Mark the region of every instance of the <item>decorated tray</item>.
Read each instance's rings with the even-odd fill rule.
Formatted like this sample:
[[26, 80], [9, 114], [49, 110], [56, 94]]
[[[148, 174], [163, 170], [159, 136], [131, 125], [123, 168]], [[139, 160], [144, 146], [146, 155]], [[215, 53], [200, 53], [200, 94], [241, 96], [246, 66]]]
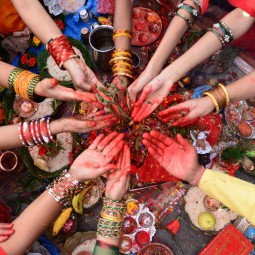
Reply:
[[71, 133], [63, 133], [57, 135], [57, 139], [56, 143], [51, 143], [44, 146], [40, 145], [27, 148], [21, 148], [21, 156], [24, 163], [30, 172], [34, 175], [40, 178], [52, 178], [58, 176], [61, 172], [69, 167], [69, 162], [73, 147], [73, 138]]
[[244, 138], [251, 139], [255, 139], [255, 108], [248, 105], [246, 101], [244, 100], [242, 101], [236, 102], [231, 104], [227, 107], [225, 109], [225, 117], [226, 121], [230, 128], [234, 130], [236, 134]]
[[[47, 50], [45, 48], [37, 57], [37, 66], [41, 76], [44, 78], [50, 78], [54, 77], [58, 80], [61, 85], [68, 86], [72, 85], [72, 82], [70, 74], [65, 70], [60, 70], [53, 59], [49, 54]], [[89, 57], [89, 53], [85, 47], [81, 42], [70, 37], [68, 37], [68, 39], [71, 43], [76, 53], [85, 60], [87, 66], [91, 67], [91, 61]]]
[[133, 38], [131, 44], [137, 46], [142, 46], [150, 44], [156, 40], [160, 35], [162, 30], [162, 22], [158, 14], [154, 11], [150, 9], [139, 7], [133, 9], [133, 15], [132, 19], [133, 21], [132, 32]]
[[120, 252], [126, 254], [133, 253], [137, 253], [141, 248], [150, 243], [156, 231], [155, 226], [155, 216], [150, 212], [148, 207], [141, 203], [137, 200], [133, 199], [129, 199], [127, 202], [127, 212], [124, 219], [121, 232], [122, 236], [120, 240]]
[[235, 220], [238, 215], [226, 207], [218, 201], [214, 199], [209, 197], [204, 193], [197, 187], [191, 187], [184, 198], [185, 202], [185, 211], [188, 215], [191, 222], [195, 227], [203, 231], [214, 233], [216, 233], [222, 229], [233, 220]]
[[93, 251], [96, 241], [96, 232], [77, 232], [72, 236], [67, 239], [63, 248], [61, 251], [61, 254], [64, 255], [71, 255], [69, 254], [76, 255], [92, 255]]
[[152, 254], [154, 255], [158, 254], [163, 255], [174, 255], [174, 254], [171, 249], [167, 247], [167, 246], [160, 243], [151, 243], [140, 250], [137, 255], [148, 255]]

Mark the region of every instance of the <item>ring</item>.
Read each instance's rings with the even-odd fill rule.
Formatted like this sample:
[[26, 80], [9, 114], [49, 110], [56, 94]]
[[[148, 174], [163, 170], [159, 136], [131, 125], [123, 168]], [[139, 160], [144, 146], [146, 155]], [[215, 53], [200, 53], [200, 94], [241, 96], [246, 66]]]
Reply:
[[100, 153], [101, 152], [104, 150], [97, 148], [96, 147], [96, 151]]

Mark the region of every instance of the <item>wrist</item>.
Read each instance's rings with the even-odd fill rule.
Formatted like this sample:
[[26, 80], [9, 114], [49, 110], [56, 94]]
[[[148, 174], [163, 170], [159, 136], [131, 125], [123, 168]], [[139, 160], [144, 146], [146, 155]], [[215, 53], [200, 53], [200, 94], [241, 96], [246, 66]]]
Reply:
[[196, 186], [198, 187], [201, 179], [203, 175], [205, 170], [204, 166], [200, 165], [199, 165], [195, 171], [195, 174], [193, 174], [191, 180], [189, 182], [191, 185]]
[[60, 133], [64, 132], [64, 130], [65, 124], [63, 119], [59, 119], [61, 120], [55, 120], [50, 122], [50, 130], [52, 135], [56, 135]]

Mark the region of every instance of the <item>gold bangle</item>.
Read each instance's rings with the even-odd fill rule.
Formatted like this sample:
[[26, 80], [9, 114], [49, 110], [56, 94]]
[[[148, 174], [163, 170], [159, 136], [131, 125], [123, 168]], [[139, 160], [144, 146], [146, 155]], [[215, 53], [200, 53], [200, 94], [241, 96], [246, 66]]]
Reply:
[[113, 35], [113, 39], [114, 41], [117, 37], [121, 36], [125, 36], [130, 38], [131, 39], [132, 39], [132, 35], [127, 33], [118, 33]]
[[101, 218], [115, 222], [121, 222], [125, 219], [122, 217], [115, 217], [110, 215], [103, 212], [102, 211], [100, 215], [101, 217]]
[[213, 95], [217, 102], [219, 106], [219, 110], [220, 109], [224, 108], [226, 100], [225, 99], [225, 95], [223, 91], [222, 91], [220, 87], [216, 86], [209, 91], [212, 95]]
[[122, 56], [126, 56], [131, 58], [131, 53], [125, 52], [117, 52], [112, 54], [112, 58]]
[[132, 70], [125, 68], [120, 68], [118, 67], [112, 70], [113, 74], [114, 73], [118, 72], [116, 73], [121, 72], [125, 72], [131, 75], [132, 75]]
[[132, 75], [125, 73], [116, 73], [112, 75], [114, 76], [113, 77], [121, 75], [121, 76], [125, 76], [130, 78], [134, 80], [134, 77]]
[[228, 106], [230, 102], [230, 99], [229, 94], [226, 88], [223, 84], [219, 83], [218, 82], [218, 87], [219, 85], [225, 94], [226, 98], [226, 106]]
[[122, 61], [124, 62], [119, 62], [114, 64], [112, 67], [112, 69], [114, 69], [118, 67], [122, 67], [121, 66], [129, 68], [131, 70], [133, 70], [133, 67], [130, 63], [126, 62]]
[[215, 106], [215, 110], [216, 108], [215, 113], [217, 113], [219, 112], [219, 106], [217, 101], [213, 95], [214, 94], [212, 94], [209, 92], [204, 92], [202, 95], [204, 96], [205, 95], [209, 97], [210, 97], [210, 98], [213, 102]]
[[109, 62], [110, 66], [112, 63], [113, 62], [119, 60], [125, 60], [131, 63], [132, 63], [132, 62], [131, 58], [125, 57], [114, 57], [116, 58], [112, 58]]

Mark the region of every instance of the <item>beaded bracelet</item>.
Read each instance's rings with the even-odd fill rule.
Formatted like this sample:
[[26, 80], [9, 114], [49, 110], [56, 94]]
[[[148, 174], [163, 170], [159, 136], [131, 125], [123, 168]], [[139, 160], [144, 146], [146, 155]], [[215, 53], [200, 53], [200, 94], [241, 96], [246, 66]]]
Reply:
[[183, 14], [176, 12], [174, 12], [174, 16], [178, 16], [185, 20], [189, 26], [192, 26], [192, 22]]
[[103, 207], [100, 215], [101, 217], [99, 220], [97, 230], [97, 236], [100, 236], [106, 238], [119, 238], [120, 234], [120, 231], [126, 210], [126, 205], [124, 202], [120, 201], [112, 200], [105, 198], [103, 198]]
[[80, 182], [76, 179], [66, 170], [65, 169], [58, 179], [54, 180], [54, 182], [48, 186], [47, 186], [46, 190], [47, 188], [49, 195], [53, 197], [58, 203], [62, 204], [66, 207], [70, 205], [74, 196], [81, 192], [81, 191], [85, 186], [85, 184]]
[[180, 3], [177, 7], [177, 9], [176, 13], [179, 9], [183, 9], [190, 13], [193, 17], [197, 18], [198, 16], [198, 12], [195, 8], [188, 4], [181, 3], [181, 5]]

